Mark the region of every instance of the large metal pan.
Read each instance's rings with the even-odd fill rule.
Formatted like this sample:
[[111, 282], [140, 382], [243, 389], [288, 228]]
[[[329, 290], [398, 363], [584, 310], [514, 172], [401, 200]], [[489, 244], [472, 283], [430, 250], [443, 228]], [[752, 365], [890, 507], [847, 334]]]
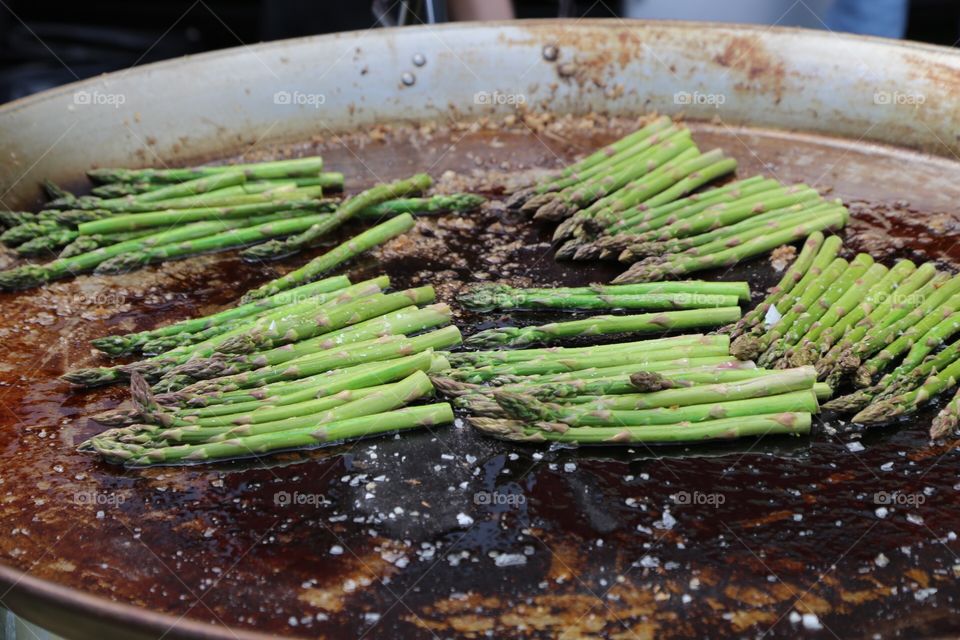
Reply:
[[[66, 367], [91, 362], [86, 340], [114, 327], [141, 326], [229, 301], [267, 275], [230, 257], [198, 259], [111, 280], [84, 278], [0, 300], [6, 355], [0, 359], [0, 479], [0, 602], [67, 637], [256, 637], [257, 632], [301, 636], [440, 637], [482, 635], [641, 637], [836, 634], [843, 636], [951, 634], [957, 631], [955, 479], [960, 466], [949, 448], [931, 449], [923, 439], [925, 420], [869, 435], [865, 451], [832, 434], [833, 417], [809, 443], [790, 440], [704, 450], [543, 452], [493, 443], [460, 428], [240, 465], [123, 472], [71, 451], [94, 428], [80, 417], [117, 402], [122, 389], [71, 397], [55, 378]], [[0, 108], [0, 194], [8, 208], [33, 204], [42, 177], [71, 183], [90, 166], [166, 164], [264, 151], [281, 142], [294, 152], [318, 149], [357, 186], [417, 169], [514, 171], [553, 164], [616, 135], [604, 126], [563, 135], [523, 123], [501, 129], [453, 129], [364, 146], [342, 133], [388, 122], [465, 119], [524, 111], [627, 116], [657, 110], [703, 120], [693, 128], [702, 147], [720, 143], [740, 160], [744, 176], [761, 171], [832, 187], [848, 201], [864, 200], [848, 240], [881, 256], [913, 254], [948, 260], [955, 226], [960, 55], [940, 48], [806, 31], [683, 23], [555, 21], [433, 27], [342, 34], [248, 47], [134, 69], [41, 94]], [[508, 275], [571, 283], [609, 276], [609, 268], [557, 268], [547, 254], [541, 230], [490, 210], [471, 228], [430, 224], [410, 255], [386, 252], [353, 268], [358, 274], [387, 269], [403, 285], [444, 269], [441, 281]], [[725, 277], [749, 276], [757, 286], [769, 281], [769, 269], [757, 262]], [[280, 491], [318, 498], [294, 510], [276, 500]], [[500, 263], [485, 260], [476, 247], [501, 247]]]

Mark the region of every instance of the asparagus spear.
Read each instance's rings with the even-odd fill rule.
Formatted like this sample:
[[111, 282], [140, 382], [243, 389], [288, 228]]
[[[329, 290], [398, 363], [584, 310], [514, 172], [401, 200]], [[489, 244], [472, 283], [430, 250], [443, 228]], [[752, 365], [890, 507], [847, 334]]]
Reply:
[[[535, 372], [530, 375], [517, 375], [506, 373], [496, 376], [476, 375], [472, 372], [465, 373], [452, 368], [436, 373], [439, 378], [456, 378], [458, 382], [468, 380], [467, 384], [476, 384], [472, 381], [486, 382], [493, 386], [507, 386], [517, 384], [535, 384], [570, 383], [577, 384], [586, 381], [615, 376], [631, 375], [641, 369], [645, 372], [662, 372], [677, 375], [698, 371], [705, 371], [722, 368], [739, 369], [756, 369], [755, 364], [751, 362], [741, 362], [730, 356], [708, 356], [704, 357], [691, 357], [623, 364], [608, 367], [604, 366], [594, 366], [583, 369], [541, 373]], [[664, 354], [656, 353], [655, 358]]]
[[140, 231], [110, 234], [100, 234], [89, 236], [80, 235], [73, 241], [62, 249], [58, 258], [69, 258], [93, 251], [99, 248], [152, 235], [156, 233], [157, 229], [148, 229]]
[[414, 226], [414, 219], [409, 214], [402, 214], [367, 230], [312, 260], [302, 267], [245, 294], [241, 300], [247, 302], [275, 294], [307, 282], [331, 270], [355, 256], [404, 233]]
[[933, 420], [930, 430], [930, 438], [934, 440], [946, 437], [956, 431], [957, 427], [960, 422], [960, 392], [958, 392], [944, 407]]
[[405, 408], [326, 424], [319, 428], [311, 427], [270, 434], [232, 439], [224, 442], [204, 445], [182, 445], [158, 448], [121, 449], [101, 440], [94, 440], [93, 447], [109, 461], [133, 466], [230, 459], [255, 456], [280, 450], [301, 449], [426, 426], [432, 426], [452, 422], [453, 418], [452, 408], [446, 403], [432, 404]]
[[166, 186], [130, 197], [117, 199], [122, 202], [126, 202], [130, 200], [141, 202], [153, 202], [175, 198], [193, 196], [203, 193], [212, 192], [222, 188], [240, 184], [246, 181], [246, 175], [241, 171], [225, 171]]
[[464, 343], [468, 346], [484, 348], [508, 346], [517, 347], [539, 342], [548, 343], [566, 338], [624, 333], [642, 333], [716, 326], [735, 321], [740, 317], [740, 307], [722, 307], [709, 309], [618, 316], [596, 316], [581, 320], [526, 327], [504, 327], [482, 331], [469, 337]]
[[[582, 381], [617, 376], [632, 375], [641, 370], [646, 374], [658, 373], [667, 376], [679, 376], [689, 373], [707, 373], [728, 370], [756, 370], [756, 363], [740, 361], [728, 356], [710, 356], [691, 358], [677, 358], [648, 362], [642, 365], [633, 363], [579, 369], [558, 373], [523, 376], [506, 375], [489, 379], [492, 385], [531, 384], [547, 384], [556, 382], [569, 383], [578, 383]], [[444, 375], [456, 375], [457, 371], [445, 371]]]
[[50, 253], [55, 253], [55, 250], [65, 246], [72, 242], [80, 235], [75, 231], [68, 229], [56, 229], [46, 234], [20, 244], [16, 249], [16, 253], [21, 256], [35, 256]]
[[577, 356], [563, 359], [541, 358], [497, 365], [482, 366], [470, 369], [463, 368], [450, 372], [450, 376], [468, 382], [480, 382], [506, 376], [520, 376], [561, 373], [571, 371], [623, 365], [630, 365], [636, 368], [648, 367], [651, 363], [661, 361], [674, 362], [679, 359], [697, 357], [722, 357], [727, 355], [725, 348], [718, 346], [698, 346], [690, 345], [638, 352], [632, 351], [623, 353], [611, 352], [588, 356]]
[[601, 410], [631, 410], [694, 405], [773, 396], [796, 391], [811, 390], [815, 382], [815, 370], [811, 367], [779, 370], [770, 375], [734, 382], [680, 387], [645, 393], [627, 394], [601, 397], [583, 406]]
[[79, 224], [78, 229], [82, 235], [108, 234], [132, 231], [156, 227], [169, 227], [175, 224], [183, 224], [200, 221], [245, 218], [287, 211], [298, 211], [314, 213], [323, 213], [331, 210], [331, 205], [328, 201], [309, 199], [305, 200], [278, 201], [222, 207], [201, 207], [185, 209], [157, 210], [151, 212], [108, 216]]
[[694, 386], [698, 384], [713, 384], [735, 382], [777, 374], [777, 371], [758, 369], [726, 367], [720, 366], [674, 370], [666, 370], [662, 373], [649, 370], [649, 366], [632, 374], [621, 373], [617, 375], [545, 382], [541, 379], [547, 376], [532, 376], [496, 387], [489, 387], [463, 382], [439, 373], [431, 376], [437, 388], [449, 395], [466, 395], [480, 393], [492, 393], [497, 390], [528, 394], [538, 399], [560, 402], [579, 402], [578, 396], [601, 396], [658, 391], [666, 389]]
[[416, 215], [451, 212], [468, 212], [481, 206], [487, 200], [482, 196], [470, 193], [457, 193], [449, 195], [439, 194], [427, 197], [417, 197], [390, 199], [368, 207], [358, 214], [365, 218], [376, 218], [392, 216], [407, 213]]
[[615, 286], [593, 285], [586, 287], [520, 288], [494, 283], [474, 285], [459, 297], [460, 302], [469, 309], [488, 310], [495, 307], [504, 308], [512, 308], [525, 302], [527, 296], [539, 297], [544, 296], [578, 297], [587, 296], [604, 297], [613, 299], [625, 296], [670, 295], [735, 296], [736, 300], [727, 306], [734, 306], [737, 300], [750, 301], [749, 282], [717, 282], [701, 281], [679, 281]]
[[11, 228], [30, 222], [38, 222], [37, 214], [31, 212], [21, 211], [16, 211], [0, 210], [0, 226], [7, 228]]
[[785, 413], [715, 420], [691, 424], [686, 423], [644, 427], [571, 427], [542, 422], [533, 428], [520, 421], [491, 419], [478, 417], [468, 418], [471, 425], [484, 433], [500, 439], [518, 442], [558, 442], [584, 445], [644, 443], [649, 444], [673, 444], [745, 437], [784, 434], [809, 434], [812, 425], [810, 413]]
[[358, 213], [370, 207], [391, 199], [402, 197], [426, 190], [432, 183], [432, 179], [426, 174], [417, 174], [408, 179], [375, 186], [346, 201], [332, 214], [330, 218], [299, 234], [283, 241], [273, 241], [250, 249], [244, 254], [246, 258], [267, 259], [283, 257], [312, 245], [320, 238], [324, 236]]
[[126, 214], [142, 212], [155, 212], [159, 210], [171, 210], [192, 209], [204, 207], [233, 207], [243, 205], [284, 201], [319, 200], [323, 195], [323, 187], [318, 186], [297, 188], [282, 188], [256, 193], [247, 193], [242, 186], [236, 186], [190, 196], [152, 201], [142, 201], [131, 198], [120, 198], [107, 200], [96, 198], [77, 198], [73, 200], [47, 203], [49, 208], [88, 210], [105, 210], [115, 214]]
[[604, 295], [575, 295], [527, 294], [519, 292], [509, 298], [499, 297], [493, 298], [494, 304], [484, 307], [488, 310], [496, 309], [500, 310], [511, 309], [529, 310], [546, 309], [577, 310], [607, 310], [618, 309], [641, 310], [669, 310], [726, 307], [737, 306], [738, 297], [721, 295], [676, 293], [662, 294], [658, 293], [650, 294], [608, 296]]
[[316, 175], [323, 170], [323, 159], [318, 156], [302, 158], [254, 163], [167, 169], [119, 169], [107, 168], [88, 171], [88, 176], [93, 180], [100, 183], [133, 182], [165, 183], [172, 182], [176, 183], [226, 172], [242, 172], [246, 179], [273, 179]]
[[568, 360], [572, 358], [599, 356], [606, 354], [642, 353], [649, 351], [660, 351], [671, 348], [687, 346], [712, 347], [725, 352], [729, 346], [729, 339], [723, 335], [688, 334], [673, 337], [582, 347], [554, 347], [514, 350], [476, 351], [449, 354], [450, 361], [457, 367], [471, 366], [475, 367], [535, 360]]
[[152, 189], [158, 188], [159, 184], [143, 181], [136, 182], [121, 182], [104, 184], [93, 188], [91, 191], [91, 195], [103, 198], [113, 198], [131, 195], [135, 195], [143, 193]]
[[50, 233], [64, 230], [64, 227], [55, 221], [47, 220], [41, 220], [26, 222], [9, 228], [0, 235], [0, 243], [10, 247], [14, 247], [43, 236]]
[[532, 396], [499, 390], [494, 395], [496, 401], [511, 418], [531, 422], [563, 423], [573, 427], [621, 427], [665, 425], [687, 422], [694, 423], [726, 418], [739, 418], [772, 413], [797, 412], [816, 413], [819, 409], [816, 397], [812, 391], [800, 391], [758, 398], [692, 405], [629, 411], [619, 410], [599, 411], [574, 405], [560, 405], [541, 402]]

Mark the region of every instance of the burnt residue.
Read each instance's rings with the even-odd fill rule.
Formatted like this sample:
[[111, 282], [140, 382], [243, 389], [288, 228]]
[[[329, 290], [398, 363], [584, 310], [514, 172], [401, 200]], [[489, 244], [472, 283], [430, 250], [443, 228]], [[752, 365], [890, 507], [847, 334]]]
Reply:
[[[87, 341], [110, 331], [139, 329], [221, 307], [255, 284], [305, 261], [305, 256], [280, 264], [246, 265], [229, 253], [170, 264], [115, 278], [83, 277], [0, 299], [0, 323], [5, 352], [0, 361], [0, 521], [0, 560], [41, 577], [116, 600], [236, 629], [305, 636], [432, 637], [814, 637], [910, 637], [948, 635], [957, 632], [960, 513], [954, 508], [960, 460], [950, 443], [933, 446], [925, 440], [932, 409], [887, 428], [852, 434], [837, 416], [822, 416], [811, 439], [781, 438], [697, 447], [572, 449], [517, 446], [479, 437], [463, 423], [315, 451], [275, 455], [263, 460], [190, 467], [123, 470], [74, 451], [75, 445], [99, 429], [83, 416], [117, 405], [127, 394], [120, 388], [73, 394], [55, 378], [67, 368], [98, 363]], [[847, 244], [887, 257], [914, 256], [954, 261], [952, 222], [957, 210], [956, 165], [879, 148], [857, 150], [828, 139], [695, 124], [701, 149], [719, 145], [741, 161], [740, 176], [763, 172], [786, 181], [803, 181], [856, 203]], [[595, 120], [424, 129], [381, 128], [369, 135], [319, 139], [285, 150], [292, 153], [320, 152], [355, 188], [429, 167], [444, 188], [478, 187], [493, 195], [512, 179], [551, 167], [615, 136], [610, 122]], [[615, 265], [556, 264], [551, 257], [549, 231], [491, 204], [468, 218], [443, 217], [419, 222], [415, 233], [349, 265], [356, 278], [387, 271], [397, 287], [433, 282], [443, 300], [455, 305], [461, 285], [475, 280], [575, 284], [608, 279], [618, 271]], [[749, 278], [758, 291], [776, 279], [765, 259], [708, 277]], [[457, 313], [464, 330], [515, 319]]]

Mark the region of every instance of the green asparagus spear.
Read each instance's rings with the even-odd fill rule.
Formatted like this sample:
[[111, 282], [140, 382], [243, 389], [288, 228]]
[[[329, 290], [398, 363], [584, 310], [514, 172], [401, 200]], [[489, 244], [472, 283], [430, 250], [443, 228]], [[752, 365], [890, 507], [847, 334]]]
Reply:
[[645, 333], [670, 330], [720, 326], [740, 318], [740, 307], [721, 307], [709, 309], [617, 316], [596, 316], [586, 319], [520, 328], [516, 327], [505, 327], [486, 330], [469, 337], [464, 343], [468, 346], [486, 348], [498, 346], [523, 346], [539, 342], [549, 343], [566, 338], [624, 333]]
[[409, 214], [402, 214], [367, 230], [312, 260], [302, 267], [243, 295], [243, 301], [247, 302], [275, 294], [293, 287], [299, 286], [329, 271], [353, 257], [404, 233], [414, 226], [414, 219]]
[[432, 183], [432, 179], [426, 174], [417, 174], [408, 179], [376, 186], [344, 202], [328, 219], [297, 235], [282, 241], [274, 241], [252, 248], [245, 253], [245, 257], [260, 259], [272, 259], [286, 256], [308, 247], [358, 213], [370, 207], [391, 199], [403, 197], [426, 190]]

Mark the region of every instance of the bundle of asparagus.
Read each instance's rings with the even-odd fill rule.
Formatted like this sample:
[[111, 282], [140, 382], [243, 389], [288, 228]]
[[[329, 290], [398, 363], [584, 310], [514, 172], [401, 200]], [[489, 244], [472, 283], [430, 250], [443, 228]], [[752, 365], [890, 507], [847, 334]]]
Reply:
[[[824, 404], [824, 409], [855, 413], [852, 421], [867, 424], [883, 422], [915, 411], [936, 395], [956, 385], [955, 373], [960, 372], [960, 342], [950, 342], [960, 331], [960, 277], [938, 271], [930, 262], [917, 266], [909, 260], [900, 260], [889, 269], [861, 253], [848, 262], [838, 256], [843, 247], [839, 238], [812, 234], [792, 265], [762, 303], [726, 331], [735, 339], [730, 350], [741, 359], [757, 359], [760, 364], [779, 368], [814, 364], [819, 378], [835, 389], [848, 380], [860, 389]], [[935, 423], [930, 435], [939, 437], [955, 427], [956, 403], [950, 403]]]
[[615, 258], [634, 265], [613, 282], [622, 284], [657, 280], [717, 267], [727, 266], [802, 238], [815, 231], [842, 228], [850, 215], [839, 201], [827, 202], [813, 189], [802, 184], [788, 186], [757, 176], [698, 193], [691, 193], [700, 187], [735, 170], [737, 164], [717, 150], [701, 155], [686, 131], [666, 118], [656, 118], [648, 125], [563, 170], [557, 176], [541, 185], [515, 193], [507, 204], [525, 211], [535, 211], [535, 218], [561, 220], [553, 239], [560, 244], [556, 258], [581, 260]]
[[[58, 258], [45, 264], [29, 264], [0, 273], [0, 291], [36, 286], [53, 279], [93, 271], [99, 274], [123, 273], [144, 265], [216, 251], [248, 247], [245, 257], [257, 259], [282, 257], [310, 246], [349, 219], [376, 220], [396, 216], [408, 218], [410, 214], [469, 211], [485, 200], [473, 194], [414, 196], [430, 187], [431, 179], [424, 174], [374, 187], [341, 203], [322, 197], [325, 189], [342, 189], [342, 174], [322, 173], [323, 163], [319, 157], [244, 165], [162, 170], [98, 170], [90, 173], [94, 181], [112, 181], [109, 186], [136, 185], [118, 190], [131, 193], [115, 197], [84, 196], [78, 198], [52, 186], [48, 189], [55, 198], [41, 213], [3, 212], [0, 219], [11, 226], [0, 235], [0, 242], [16, 248], [21, 255], [43, 255], [62, 248]], [[280, 245], [268, 242], [280, 238], [286, 238]]]
[[625, 209], [656, 197], [666, 202], [691, 191], [717, 177], [733, 171], [737, 165], [734, 160], [727, 158], [718, 150], [702, 155], [691, 139], [689, 130], [683, 129], [665, 117], [655, 119], [648, 125], [561, 171], [555, 178], [537, 186], [515, 193], [508, 202], [508, 206], [532, 213], [536, 219], [563, 220], [574, 216], [569, 225], [575, 228], [598, 213]]
[[97, 452], [112, 461], [138, 465], [209, 460], [257, 455], [280, 449], [299, 448], [452, 420], [449, 405], [402, 408], [433, 393], [433, 385], [424, 373], [449, 368], [447, 360], [434, 352], [460, 344], [460, 332], [450, 324], [451, 311], [445, 304], [435, 304], [431, 286], [385, 294], [390, 279], [384, 276], [352, 285], [345, 276], [334, 276], [201, 318], [190, 319], [148, 331], [98, 339], [94, 345], [112, 355], [127, 354], [172, 337], [171, 347], [160, 355], [116, 367], [71, 371], [63, 377], [75, 385], [92, 386], [130, 378], [134, 406], [95, 416], [95, 420], [113, 428], [87, 441], [82, 448]]
[[589, 347], [453, 353], [447, 356], [451, 369], [430, 373], [437, 389], [453, 398], [454, 404], [469, 411], [471, 424], [483, 432], [502, 439], [529, 442], [551, 441], [582, 444], [676, 443], [772, 434], [805, 434], [811, 430], [811, 414], [818, 412], [818, 402], [831, 396], [829, 386], [816, 382], [816, 373], [812, 366], [781, 371], [757, 368], [754, 363], [737, 360], [729, 355], [729, 338], [724, 335], [688, 335], [676, 337]]
[[272, 407], [264, 404], [252, 413], [226, 414], [221, 421], [223, 426], [192, 425], [183, 427], [169, 427], [170, 414], [161, 410], [144, 382], [136, 377], [132, 382], [132, 392], [138, 403], [138, 417], [143, 423], [110, 429], [83, 443], [79, 449], [98, 453], [108, 461], [132, 466], [196, 463], [258, 456], [284, 450], [305, 449], [414, 428], [453, 422], [452, 407], [446, 403], [406, 406], [412, 402], [427, 398], [433, 393], [433, 386], [424, 372], [419, 368], [400, 380], [285, 405], [283, 411], [267, 416]]

